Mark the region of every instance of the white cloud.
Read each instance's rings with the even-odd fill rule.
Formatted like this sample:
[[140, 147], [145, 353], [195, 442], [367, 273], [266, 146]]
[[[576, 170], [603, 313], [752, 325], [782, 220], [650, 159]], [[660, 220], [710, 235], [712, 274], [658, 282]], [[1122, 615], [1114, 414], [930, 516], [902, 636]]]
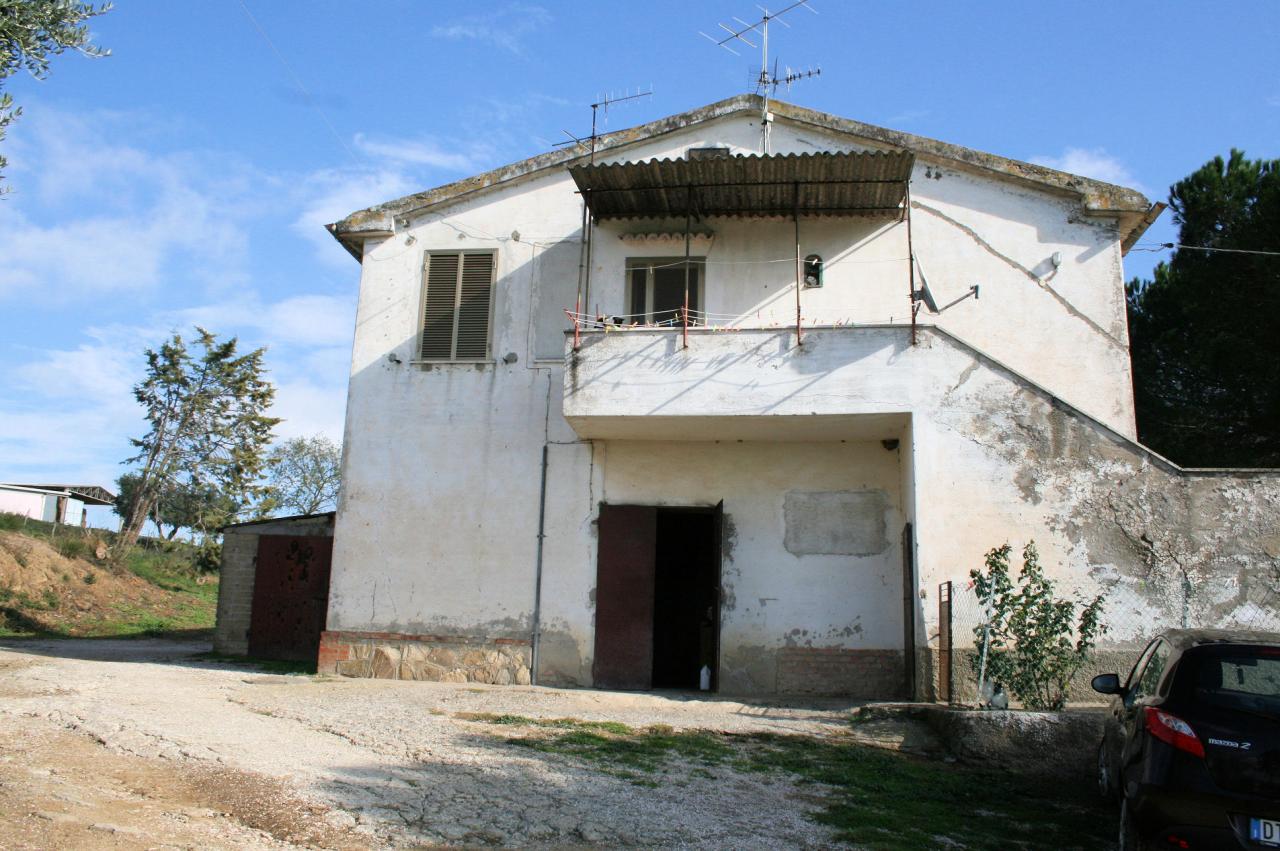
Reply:
[[523, 38], [542, 29], [553, 20], [550, 12], [542, 6], [515, 3], [507, 4], [488, 14], [468, 16], [446, 24], [434, 26], [431, 31], [432, 36], [454, 40], [474, 40], [488, 43], [514, 54], [523, 54]]
[[458, 172], [468, 172], [479, 168], [479, 163], [489, 160], [490, 152], [485, 146], [472, 146], [471, 150], [448, 150], [439, 143], [430, 139], [397, 139], [393, 138], [371, 139], [363, 134], [356, 134], [354, 141], [356, 147], [368, 156], [376, 159], [417, 166], [423, 166]]
[[318, 294], [309, 294], [287, 297], [279, 301], [267, 303], [255, 292], [241, 292], [236, 298], [210, 304], [169, 311], [163, 314], [171, 327], [188, 328], [198, 325], [212, 330], [230, 328], [255, 339], [262, 339], [272, 346], [294, 344], [307, 347], [321, 345], [349, 345], [354, 326], [355, 296], [347, 297]]
[[11, 480], [75, 480], [109, 487], [124, 469], [119, 463], [133, 453], [127, 438], [141, 435], [144, 426], [141, 411], [133, 398], [132, 387], [142, 370], [142, 349], [148, 342], [142, 329], [115, 326], [87, 330], [90, 340], [72, 349], [33, 351], [31, 359], [10, 369], [12, 397], [0, 399], [6, 415], [0, 418], [0, 458], [5, 459], [0, 478]]
[[1101, 148], [1085, 148], [1067, 147], [1061, 156], [1050, 156], [1044, 155], [1032, 157], [1030, 162], [1073, 174], [1091, 178], [1113, 184], [1141, 189], [1141, 185], [1125, 164]]
[[244, 202], [228, 189], [236, 185], [235, 174], [244, 167], [224, 159], [188, 152], [157, 154], [109, 140], [135, 117], [106, 112], [77, 117], [45, 110], [16, 125], [10, 182], [12, 193], [0, 206], [0, 298], [17, 297], [31, 303], [55, 304], [83, 298], [153, 290], [164, 282], [175, 263], [205, 282], [224, 282], [244, 279], [248, 248], [246, 211], [232, 206]]

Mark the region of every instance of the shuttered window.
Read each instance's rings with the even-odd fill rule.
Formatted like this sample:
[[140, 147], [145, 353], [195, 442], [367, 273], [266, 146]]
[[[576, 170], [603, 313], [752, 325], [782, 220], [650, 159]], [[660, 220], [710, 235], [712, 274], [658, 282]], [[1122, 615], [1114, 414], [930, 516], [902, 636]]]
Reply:
[[478, 253], [456, 252], [442, 253], [428, 252], [424, 260], [421, 338], [420, 356], [424, 360], [484, 360], [489, 358], [489, 345], [495, 257], [491, 252]]

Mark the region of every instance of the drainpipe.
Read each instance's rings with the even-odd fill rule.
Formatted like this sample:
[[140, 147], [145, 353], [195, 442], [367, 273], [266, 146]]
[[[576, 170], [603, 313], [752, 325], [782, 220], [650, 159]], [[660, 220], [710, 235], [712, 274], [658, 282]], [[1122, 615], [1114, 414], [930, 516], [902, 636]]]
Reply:
[[793, 187], [793, 212], [795, 232], [795, 275], [796, 297], [796, 339], [798, 348], [803, 346], [802, 329], [801, 298], [802, 278], [800, 254], [799, 190], [799, 184], [797, 181]]
[[531, 663], [530, 678], [533, 685], [538, 684], [538, 669], [540, 650], [540, 616], [544, 551], [548, 456], [548, 443], [544, 442], [542, 449], [541, 475], [536, 565], [535, 572], [535, 591], [531, 643]]

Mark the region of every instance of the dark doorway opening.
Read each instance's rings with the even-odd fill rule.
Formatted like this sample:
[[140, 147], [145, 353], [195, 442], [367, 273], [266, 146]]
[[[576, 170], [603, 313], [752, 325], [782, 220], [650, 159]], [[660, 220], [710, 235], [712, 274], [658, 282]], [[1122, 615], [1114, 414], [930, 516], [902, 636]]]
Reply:
[[655, 559], [653, 683], [654, 688], [699, 689], [703, 666], [707, 667], [711, 676], [711, 688], [715, 688], [719, 561], [716, 515], [709, 511], [659, 509], [657, 513]]
[[722, 504], [712, 508], [674, 508], [643, 506], [602, 505], [600, 510], [595, 651], [593, 678], [597, 687], [631, 689], [665, 688], [699, 690], [704, 666], [708, 671], [712, 691], [718, 687], [719, 586]]

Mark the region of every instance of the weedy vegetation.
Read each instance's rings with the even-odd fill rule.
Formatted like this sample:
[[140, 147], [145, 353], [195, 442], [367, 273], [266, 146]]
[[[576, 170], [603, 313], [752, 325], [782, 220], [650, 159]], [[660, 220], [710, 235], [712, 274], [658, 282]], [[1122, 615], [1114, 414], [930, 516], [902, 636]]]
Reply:
[[635, 728], [614, 722], [590, 722], [569, 718], [547, 720], [510, 715], [463, 714], [456, 717], [511, 728], [502, 741], [525, 752], [575, 760], [606, 774], [642, 787], [718, 783], [735, 776], [752, 775], [782, 779], [808, 789], [819, 803], [811, 818], [834, 829], [837, 841], [876, 851], [911, 851], [922, 848], [1095, 849], [1110, 842], [1113, 814], [1087, 790], [1050, 786], [1010, 773], [957, 766], [841, 740], [770, 734], [728, 734], [697, 730], [677, 731], [663, 725]]

